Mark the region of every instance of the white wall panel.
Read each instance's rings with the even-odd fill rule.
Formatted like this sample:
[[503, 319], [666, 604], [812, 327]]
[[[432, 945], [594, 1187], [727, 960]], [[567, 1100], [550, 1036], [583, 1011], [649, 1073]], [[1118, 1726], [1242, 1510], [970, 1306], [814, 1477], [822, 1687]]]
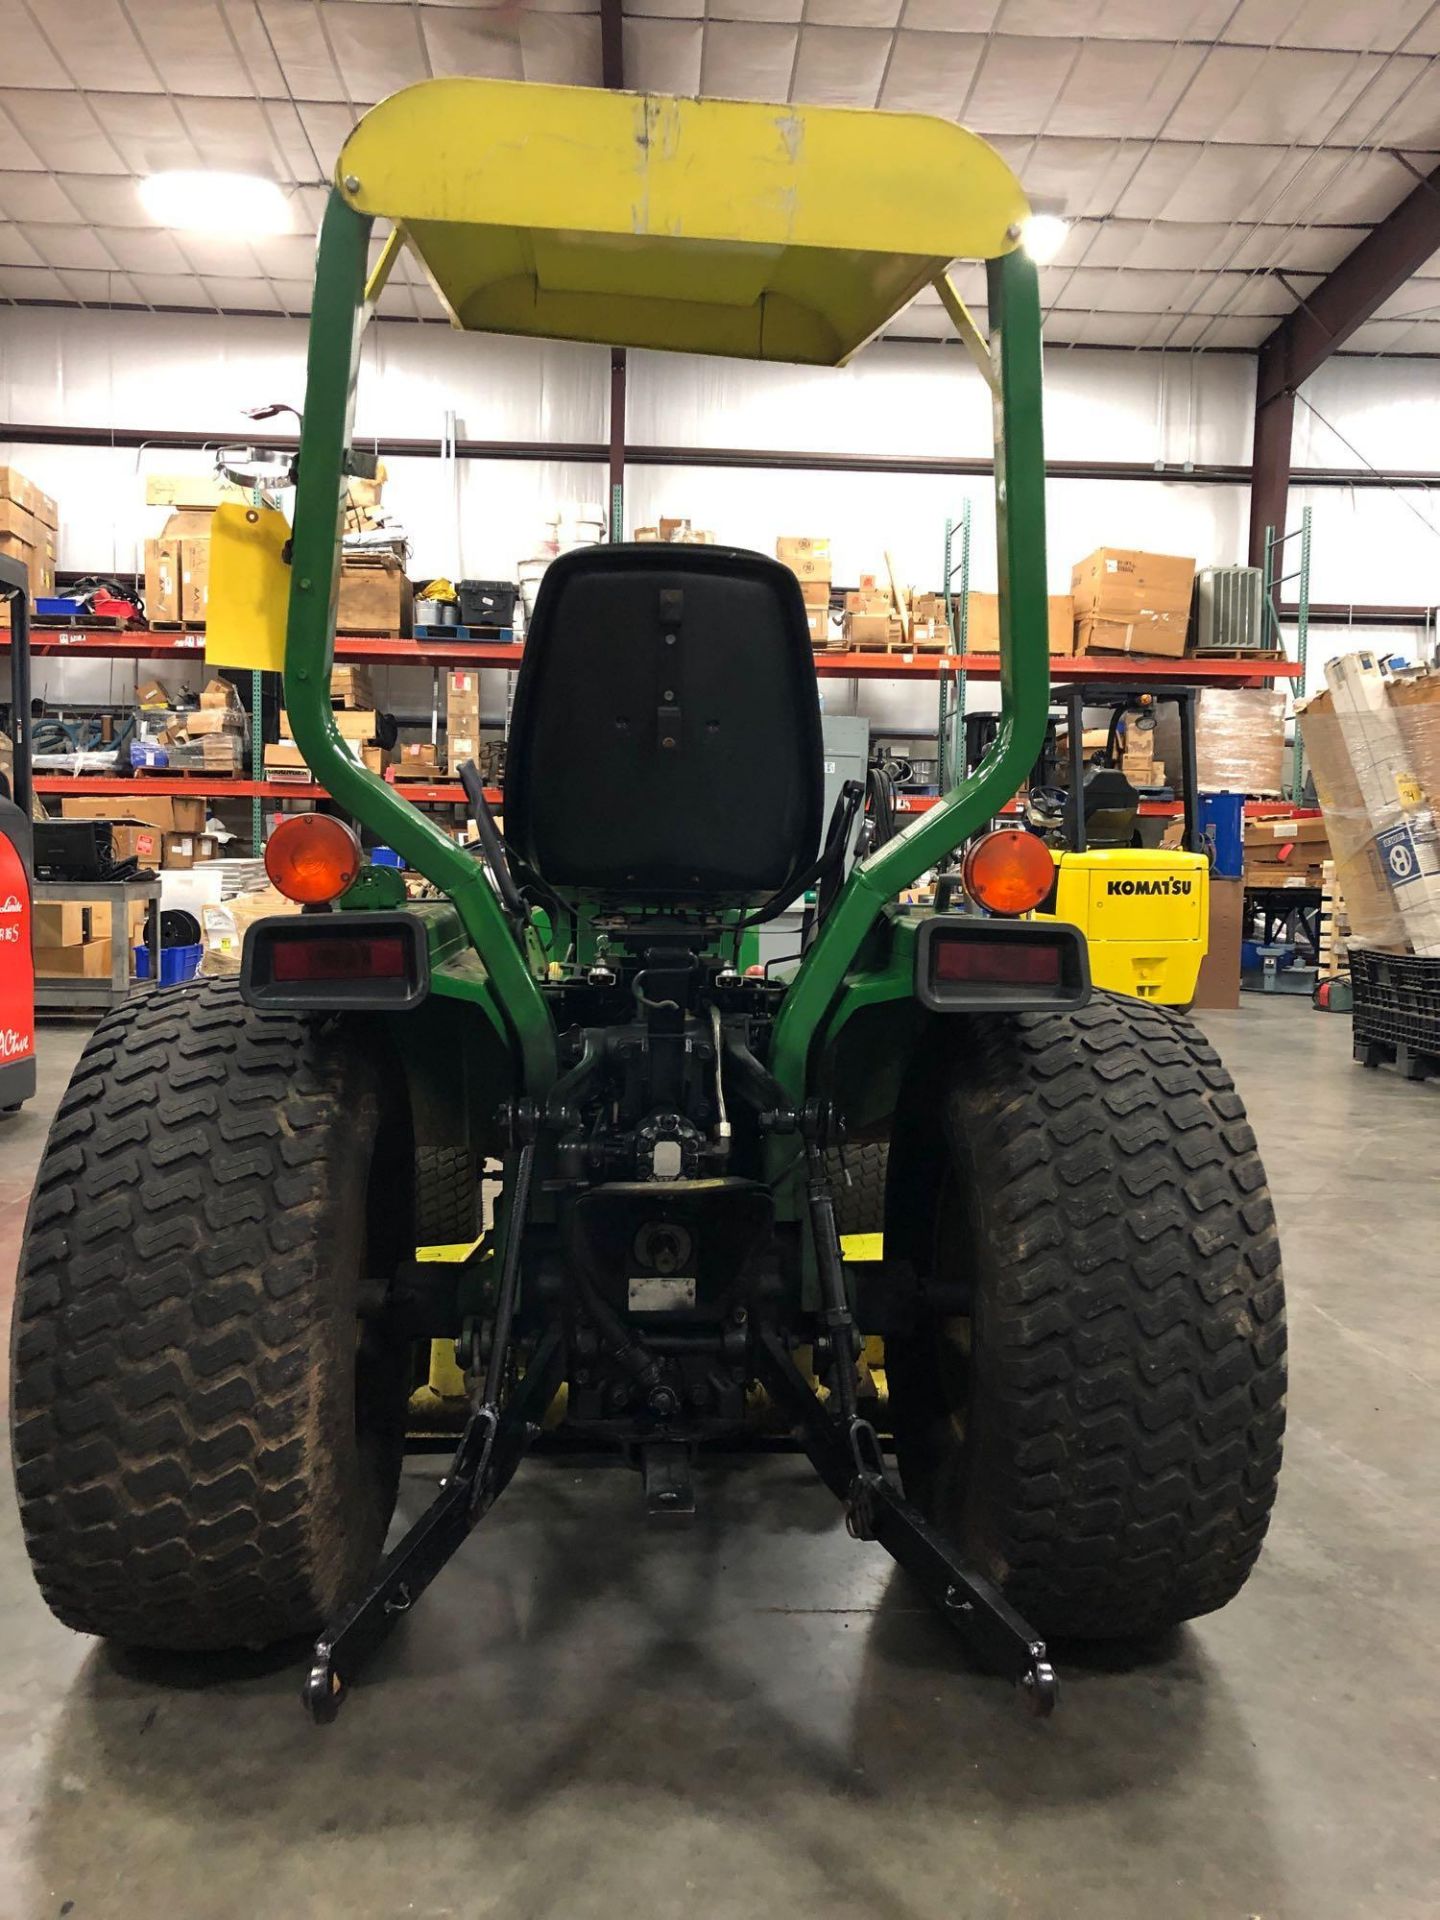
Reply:
[[[1101, 541], [1176, 550], [1217, 562], [1243, 557], [1246, 490], [1169, 478], [1182, 465], [1248, 459], [1254, 367], [1247, 357], [1058, 349], [1046, 353], [1046, 447], [1054, 459], [1162, 461], [1168, 476], [1151, 481], [1051, 483], [1048, 572], [1052, 591], [1066, 587], [1071, 562]], [[637, 351], [631, 358], [629, 437], [634, 443], [929, 456], [989, 452], [988, 394], [959, 349], [887, 341], [842, 371], [766, 367]], [[244, 438], [243, 407], [303, 398], [304, 325], [293, 321], [12, 308], [0, 316], [0, 418], [96, 428], [214, 430]], [[604, 441], [609, 367], [603, 349], [462, 336], [438, 326], [376, 326], [367, 335], [357, 409], [358, 433], [440, 439], [449, 407], [461, 438]], [[968, 490], [976, 506], [975, 582], [994, 581], [989, 482], [928, 477], [635, 467], [630, 471], [630, 525], [679, 511], [737, 542], [768, 550], [779, 531], [829, 531], [841, 578], [875, 567], [888, 545], [907, 577], [935, 582], [944, 520]], [[412, 534], [414, 571], [504, 576], [534, 546], [545, 517], [604, 497], [603, 468], [590, 464], [460, 462], [457, 552], [455, 483], [436, 459], [393, 459], [388, 502]], [[1440, 507], [1419, 493], [1295, 489], [1291, 516], [1310, 497], [1316, 522], [1314, 597], [1323, 600], [1430, 604], [1440, 598], [1440, 533]], [[60, 561], [65, 568], [128, 569], [164, 514], [143, 508], [142, 474], [199, 458], [165, 451], [26, 446], [4, 450], [61, 502]], [[1402, 467], [1431, 465], [1440, 437], [1440, 375], [1431, 361], [1332, 360], [1305, 391], [1369, 460]], [[1341, 464], [1354, 459], [1302, 406], [1297, 411], [1295, 463]]]

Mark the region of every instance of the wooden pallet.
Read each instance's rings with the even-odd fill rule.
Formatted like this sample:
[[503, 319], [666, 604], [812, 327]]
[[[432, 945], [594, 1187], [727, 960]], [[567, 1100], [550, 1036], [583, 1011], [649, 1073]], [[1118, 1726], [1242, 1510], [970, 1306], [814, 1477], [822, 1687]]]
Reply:
[[1348, 949], [1352, 930], [1342, 891], [1338, 886], [1334, 860], [1327, 860], [1322, 863], [1322, 894], [1319, 925], [1318, 974], [1320, 979], [1333, 979], [1348, 973]]
[[943, 641], [900, 640], [893, 642], [849, 642], [845, 647], [837, 650], [890, 655], [932, 654], [940, 657], [948, 652], [948, 643]]
[[1198, 661], [1234, 661], [1253, 662], [1262, 667], [1267, 663], [1285, 662], [1289, 656], [1281, 649], [1267, 649], [1263, 650], [1236, 648], [1207, 649], [1186, 654], [1186, 658]]
[[[203, 634], [207, 628], [205, 620], [193, 621], [174, 621], [152, 620], [149, 624], [152, 631], [161, 632], [182, 632]], [[126, 623], [115, 623], [118, 627], [123, 627]]]

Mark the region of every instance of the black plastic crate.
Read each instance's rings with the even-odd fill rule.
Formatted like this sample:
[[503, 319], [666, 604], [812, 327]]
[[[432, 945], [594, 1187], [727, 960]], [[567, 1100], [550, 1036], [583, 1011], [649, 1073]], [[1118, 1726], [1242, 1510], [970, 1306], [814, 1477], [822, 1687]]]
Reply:
[[1440, 1070], [1440, 958], [1394, 955], [1351, 944], [1348, 957], [1353, 991], [1354, 1046], [1356, 1059], [1369, 1066], [1393, 1057], [1402, 1070], [1417, 1077]]
[[462, 579], [458, 584], [460, 620], [463, 625], [507, 627], [512, 624], [518, 588], [513, 583]]

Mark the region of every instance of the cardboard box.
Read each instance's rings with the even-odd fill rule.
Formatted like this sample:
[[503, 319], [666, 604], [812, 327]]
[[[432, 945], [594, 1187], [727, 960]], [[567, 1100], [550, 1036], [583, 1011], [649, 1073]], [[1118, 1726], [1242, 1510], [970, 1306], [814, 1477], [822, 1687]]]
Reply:
[[42, 948], [37, 945], [34, 952], [34, 965], [37, 978], [56, 977], [81, 978], [107, 978], [112, 971], [113, 951], [111, 938], [91, 940], [80, 944]]
[[[0, 466], [0, 555], [20, 565], [25, 573], [29, 600], [50, 595], [55, 591], [55, 528], [59, 520], [55, 502], [12, 467]], [[8, 628], [10, 621], [9, 596], [0, 601], [0, 627]]]
[[823, 560], [828, 565], [831, 555], [831, 544], [828, 536], [783, 536], [776, 540], [776, 557], [791, 567], [798, 561]]
[[832, 576], [832, 562], [829, 536], [795, 536], [778, 538], [776, 544], [776, 557], [795, 572], [802, 582], [829, 583]]
[[[848, 591], [844, 595], [844, 610], [848, 613], [877, 614], [890, 615], [894, 610], [892, 596], [888, 590], [871, 587]], [[828, 598], [829, 588], [827, 583], [826, 592]]]
[[446, 681], [447, 715], [478, 719], [480, 708], [480, 683], [478, 671], [468, 668], [448, 671]]
[[266, 743], [263, 754], [263, 766], [266, 773], [279, 772], [285, 773], [303, 771], [308, 775], [308, 766], [299, 747], [292, 742]]
[[828, 606], [815, 606], [807, 605], [805, 610], [808, 631], [813, 645], [822, 648], [830, 644], [833, 632]]
[[1437, 796], [1425, 793], [1398, 712], [1391, 697], [1395, 679], [1382, 659], [1363, 649], [1327, 662], [1325, 676], [1342, 740], [1364, 808], [1370, 835], [1381, 859], [1410, 949], [1420, 958], [1440, 958], [1440, 829], [1436, 813]]
[[[334, 709], [331, 716], [342, 738], [363, 743], [374, 739], [379, 717], [374, 711], [354, 709]], [[293, 735], [287, 711], [282, 709], [279, 718], [280, 733], [283, 739], [292, 739]]]
[[40, 522], [19, 503], [0, 495], [0, 533], [12, 535], [27, 547], [38, 548], [41, 544], [44, 531]]
[[177, 509], [210, 511], [224, 502], [250, 503], [250, 490], [224, 478], [214, 470], [200, 474], [166, 473], [146, 475], [145, 501], [148, 506], [165, 506]]
[[162, 865], [167, 871], [188, 871], [201, 861], [216, 858], [219, 843], [212, 836], [189, 834], [165, 834], [163, 841]]
[[147, 539], [144, 544], [144, 591], [146, 616], [151, 624], [178, 622], [180, 616], [180, 549], [178, 541], [169, 541], [157, 537]]
[[1192, 557], [1154, 554], [1135, 550], [1101, 547], [1072, 568], [1072, 590], [1077, 620], [1089, 618], [1124, 623], [1143, 623], [1152, 619], [1171, 620], [1178, 615], [1188, 622], [1196, 565]]
[[393, 767], [395, 778], [401, 780], [414, 780], [435, 783], [443, 780], [444, 775], [435, 755], [435, 749], [431, 742], [403, 743]]
[[344, 555], [339, 583], [337, 631], [345, 634], [406, 635], [413, 625], [413, 592], [397, 558], [388, 554]]
[[117, 860], [134, 859], [143, 867], [157, 868], [162, 864], [165, 835], [160, 829], [148, 824], [117, 822], [112, 824], [112, 851]]
[[1207, 950], [1201, 964], [1192, 1006], [1197, 1009], [1232, 1010], [1239, 1007], [1241, 946], [1244, 927], [1244, 881], [1212, 875], [1209, 888], [1209, 910]]
[[844, 627], [846, 641], [854, 646], [873, 645], [888, 645], [892, 637], [898, 642], [901, 637], [900, 622], [891, 615], [882, 614], [852, 613], [845, 616]]
[[212, 519], [211, 512], [189, 509], [172, 513], [159, 535], [145, 541], [144, 553], [146, 614], [151, 624], [203, 623], [207, 612], [209, 547]]
[[181, 542], [181, 619], [188, 624], [203, 623], [207, 616], [210, 543], [208, 536], [203, 538], [187, 538]]
[[948, 647], [950, 643], [950, 630], [942, 614], [937, 617], [921, 617], [912, 614], [910, 625], [910, 638], [913, 644], [932, 648]]
[[0, 499], [11, 501], [45, 527], [53, 531], [58, 527], [58, 510], [55, 501], [16, 469], [9, 466], [0, 466]]
[[828, 578], [805, 578], [800, 580], [802, 599], [807, 607], [828, 608], [831, 595], [831, 584]]
[[67, 818], [94, 818], [145, 824], [164, 832], [202, 832], [205, 819], [205, 802], [203, 798], [151, 796], [145, 794], [143, 777], [131, 783], [136, 791], [121, 798], [99, 798], [91, 796], [62, 797], [61, 816]]
[[33, 943], [37, 949], [82, 944], [89, 934], [89, 911], [86, 905], [78, 902], [35, 901], [32, 911]]
[[1389, 702], [1396, 715], [1414, 778], [1433, 810], [1440, 809], [1440, 670], [1423, 669], [1392, 674], [1389, 686]]
[[1122, 758], [1121, 770], [1129, 781], [1138, 788], [1159, 788], [1166, 785], [1166, 766], [1164, 761], [1149, 758], [1133, 761]]
[[1073, 650], [1076, 655], [1119, 653], [1150, 657], [1178, 658], [1184, 656], [1188, 616], [1157, 615], [1130, 621], [1084, 616], [1076, 617]]
[[[968, 595], [966, 653], [999, 653], [999, 595], [973, 592]], [[1074, 649], [1074, 603], [1070, 595], [1047, 596], [1049, 651], [1052, 655], [1069, 655]]]
[[333, 665], [331, 672], [331, 702], [344, 707], [374, 709], [377, 705], [370, 670], [367, 665], [349, 663]]
[[238, 735], [244, 732], [245, 718], [243, 711], [237, 707], [224, 709], [201, 707], [178, 716], [178, 727], [173, 730], [192, 740], [228, 733]]
[[1273, 847], [1276, 843], [1304, 845], [1308, 851], [1318, 846], [1323, 850], [1319, 857], [1310, 851], [1310, 857], [1328, 858], [1328, 834], [1324, 817], [1314, 815], [1299, 818], [1283, 817], [1246, 821], [1244, 828], [1244, 843], [1246, 847]]
[[168, 688], [158, 679], [149, 678], [142, 680], [137, 684], [136, 695], [136, 704], [142, 709], [161, 711], [172, 710], [172, 697]]
[[1101, 547], [1072, 569], [1072, 594], [1075, 604], [1075, 653], [1115, 652], [1177, 658], [1184, 654], [1195, 569], [1194, 558]]
[[216, 676], [206, 682], [199, 696], [201, 709], [208, 711], [224, 710], [232, 708], [239, 709], [240, 704], [237, 690], [230, 682]]

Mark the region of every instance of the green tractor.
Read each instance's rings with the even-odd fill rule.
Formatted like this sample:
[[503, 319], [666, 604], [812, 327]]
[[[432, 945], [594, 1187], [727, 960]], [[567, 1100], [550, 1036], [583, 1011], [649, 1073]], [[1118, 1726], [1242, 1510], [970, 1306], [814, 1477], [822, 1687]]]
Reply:
[[[368, 112], [342, 151], [321, 232], [292, 534], [263, 509], [238, 510], [230, 589], [217, 542], [212, 642], [239, 631], [282, 667], [294, 737], [334, 801], [434, 883], [438, 898], [412, 904], [339, 818], [298, 816], [271, 839], [270, 871], [305, 911], [251, 929], [240, 977], [148, 994], [97, 1025], [59, 1109], [36, 1185], [21, 1261], [13, 1362], [14, 1457], [25, 1535], [41, 1591], [62, 1622], [128, 1646], [220, 1651], [319, 1633], [304, 1695], [316, 1720], [333, 1718], [362, 1661], [472, 1531], [546, 1427], [628, 1458], [655, 1517], [688, 1512], [695, 1450], [778, 1428], [798, 1437], [859, 1539], [883, 1545], [1038, 1713], [1057, 1693], [1045, 1637], [1146, 1636], [1228, 1602], [1256, 1562], [1274, 1496], [1283, 1421], [1284, 1312], [1276, 1229], [1254, 1138], [1228, 1074], [1196, 1027], [1163, 1007], [1092, 991], [1079, 932], [1027, 916], [1053, 878], [1040, 841], [988, 826], [1034, 762], [1049, 705], [1039, 302], [1019, 185], [983, 141], [940, 120], [459, 81], [426, 82]], [[772, 559], [722, 548], [611, 544], [564, 556], [545, 575], [518, 667], [501, 830], [468, 768], [479, 839], [464, 849], [347, 753], [329, 710], [340, 523], [362, 323], [401, 246], [418, 254], [459, 327], [816, 364], [840, 364], [933, 283], [995, 397], [1003, 710], [992, 748], [934, 809], [848, 867], [858, 790], [823, 818], [819, 699], [799, 584]], [[429, 1510], [386, 1554], [411, 1396], [432, 1341], [454, 1341], [470, 1399], [454, 1459]], [[835, 1224], [848, 1141], [887, 1145], [881, 1258], [848, 1262]], [[742, 967], [746, 932], [816, 889], [810, 944], [787, 980]], [[900, 908], [898, 894], [968, 844], [968, 910]], [[503, 1165], [492, 1226], [459, 1264], [416, 1259], [417, 1249], [475, 1232], [480, 1171]], [[989, 346], [947, 276], [957, 256], [987, 261]], [[374, 221], [391, 229], [367, 275]]]

